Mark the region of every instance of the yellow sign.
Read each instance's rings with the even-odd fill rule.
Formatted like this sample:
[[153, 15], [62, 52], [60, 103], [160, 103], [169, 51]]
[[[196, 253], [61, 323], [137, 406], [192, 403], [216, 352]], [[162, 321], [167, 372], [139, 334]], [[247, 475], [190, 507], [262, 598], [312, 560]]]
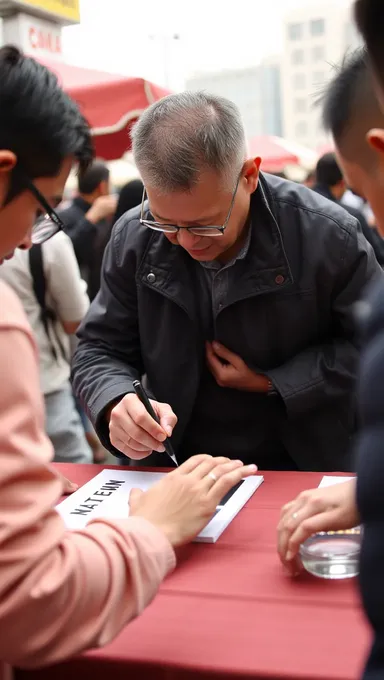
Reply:
[[33, 7], [43, 13], [72, 23], [76, 23], [80, 21], [80, 15], [79, 0], [19, 0], [17, 4]]

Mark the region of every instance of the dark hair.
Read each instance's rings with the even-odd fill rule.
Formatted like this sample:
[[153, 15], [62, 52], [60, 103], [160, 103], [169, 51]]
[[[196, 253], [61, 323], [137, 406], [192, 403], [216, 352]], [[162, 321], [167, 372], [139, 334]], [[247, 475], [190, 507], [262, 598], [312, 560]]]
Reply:
[[317, 182], [329, 188], [335, 186], [343, 180], [343, 176], [335, 156], [334, 152], [330, 152], [323, 155], [318, 161], [316, 168], [316, 178]]
[[384, 85], [384, 49], [383, 40], [384, 18], [384, 2], [381, 0], [357, 0], [355, 4], [355, 17], [357, 25], [366, 43], [369, 55], [378, 77], [380, 78], [380, 82]]
[[142, 200], [143, 190], [143, 182], [139, 179], [135, 179], [130, 181], [121, 188], [117, 207], [114, 219], [115, 222], [126, 212], [140, 204]]
[[93, 156], [93, 146], [89, 126], [78, 107], [61, 88], [55, 75], [32, 58], [25, 56], [15, 47], [8, 45], [0, 48], [0, 148], [13, 151], [17, 157], [17, 165], [12, 174], [11, 185], [7, 201], [12, 200], [20, 191], [24, 190], [23, 176], [27, 175], [30, 179], [55, 176], [59, 171], [65, 157], [72, 156], [78, 161], [80, 172], [86, 168]]
[[[350, 124], [351, 116], [355, 114], [355, 107], [358, 100], [365, 106], [363, 99], [370, 81], [369, 74], [369, 68], [365, 49], [360, 48], [351, 55], [346, 57], [338, 69], [335, 75], [326, 88], [323, 100], [323, 124], [326, 131], [330, 131], [336, 142], [340, 142]], [[374, 97], [373, 85], [370, 83], [372, 94]]]
[[367, 53], [365, 49], [360, 48], [346, 58], [327, 87], [323, 100], [323, 122], [325, 129], [331, 132], [339, 150], [345, 158], [354, 162], [358, 161], [359, 165], [372, 168], [377, 161], [376, 155], [366, 141], [366, 135], [373, 127], [382, 127], [384, 123], [384, 117], [377, 96]]
[[102, 160], [94, 160], [89, 166], [79, 177], [78, 185], [78, 189], [81, 194], [92, 194], [97, 189], [101, 182], [109, 180], [110, 172], [108, 168]]

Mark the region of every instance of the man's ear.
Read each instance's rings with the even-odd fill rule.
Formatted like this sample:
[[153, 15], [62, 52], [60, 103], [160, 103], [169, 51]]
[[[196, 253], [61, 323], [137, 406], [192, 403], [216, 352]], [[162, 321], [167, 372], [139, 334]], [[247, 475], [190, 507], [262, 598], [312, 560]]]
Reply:
[[17, 162], [17, 158], [15, 154], [11, 151], [7, 150], [0, 150], [0, 173], [7, 173], [11, 171], [15, 167]]
[[366, 139], [369, 145], [375, 153], [379, 154], [382, 160], [384, 160], [384, 130], [380, 128], [374, 128], [369, 131], [366, 136]]
[[255, 158], [249, 159], [245, 162], [243, 169], [243, 176], [247, 183], [249, 193], [253, 193], [256, 189], [258, 184], [260, 168], [261, 160], [260, 156]]

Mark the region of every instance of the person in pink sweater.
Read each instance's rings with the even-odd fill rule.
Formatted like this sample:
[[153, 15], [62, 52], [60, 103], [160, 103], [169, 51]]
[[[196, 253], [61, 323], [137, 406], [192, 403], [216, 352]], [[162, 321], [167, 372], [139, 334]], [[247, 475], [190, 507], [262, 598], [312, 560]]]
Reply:
[[[0, 613], [0, 680], [10, 677], [12, 665], [31, 667], [58, 662], [89, 647], [105, 645], [153, 599], [163, 579], [175, 565], [174, 547], [192, 540], [212, 516], [221, 497], [242, 478], [256, 473], [255, 466], [244, 467], [241, 462], [206, 455], [194, 456], [147, 492], [133, 491], [130, 500], [130, 515], [126, 520], [112, 521], [99, 519], [89, 524], [85, 531], [68, 532], [54, 508], [64, 490], [64, 482], [50, 466], [52, 447], [44, 432], [43, 400], [40, 393], [36, 347], [19, 301], [11, 290], [2, 282], [0, 288]], [[16, 48], [5, 46], [0, 52], [0, 261], [11, 256], [16, 247], [30, 248], [31, 242], [43, 242], [62, 226], [52, 206], [59, 202], [72, 164], [77, 161], [81, 171], [91, 160], [93, 153], [89, 128], [76, 106], [60, 88], [54, 75], [32, 59], [24, 56]], [[47, 216], [35, 224], [42, 210]]]

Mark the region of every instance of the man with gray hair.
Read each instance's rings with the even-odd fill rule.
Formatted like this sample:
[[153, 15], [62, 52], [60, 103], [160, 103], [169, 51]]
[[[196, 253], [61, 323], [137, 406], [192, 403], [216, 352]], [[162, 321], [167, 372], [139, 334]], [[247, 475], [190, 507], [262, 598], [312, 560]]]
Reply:
[[[358, 222], [342, 208], [301, 186], [260, 173], [260, 158], [248, 158], [243, 126], [237, 109], [230, 101], [201, 92], [169, 95], [146, 110], [132, 132], [133, 153], [145, 186], [141, 208], [132, 209], [116, 223], [104, 262], [101, 289], [81, 329], [80, 342], [74, 362], [74, 385], [105, 446], [118, 456], [152, 465], [169, 465], [169, 459], [163, 455], [165, 439], [170, 436], [179, 462], [198, 452], [227, 455], [266, 469], [351, 470], [350, 441], [355, 422], [353, 403], [358, 348], [354, 336], [353, 307], [367, 283], [382, 275], [372, 250], [359, 229]], [[144, 375], [160, 424], [152, 419], [134, 393], [133, 382]]]

